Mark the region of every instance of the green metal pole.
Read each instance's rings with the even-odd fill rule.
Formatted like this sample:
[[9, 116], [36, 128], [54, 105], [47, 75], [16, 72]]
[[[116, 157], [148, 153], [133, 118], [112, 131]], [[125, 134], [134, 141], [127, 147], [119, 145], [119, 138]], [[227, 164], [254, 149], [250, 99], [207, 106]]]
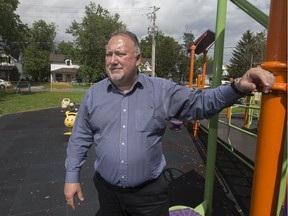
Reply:
[[281, 179], [280, 184], [279, 195], [277, 209], [277, 215], [280, 215], [282, 208], [283, 201], [285, 201], [286, 189], [288, 173], [287, 166], [288, 161], [287, 160], [287, 130], [286, 128], [286, 133], [284, 141], [284, 154], [282, 168]]
[[[214, 174], [216, 157], [217, 146], [218, 126], [218, 120], [220, 116], [216, 115], [210, 120], [209, 125], [208, 141], [207, 156], [206, 168], [205, 181], [205, 185], [204, 198], [207, 203], [207, 210], [206, 215], [210, 216], [212, 213], [213, 200], [214, 182], [215, 172]], [[227, 4], [227, 0], [218, 0], [217, 13], [216, 23], [215, 44], [214, 55], [213, 72], [212, 87], [216, 87], [220, 85], [221, 81], [222, 72], [223, 56], [224, 44], [225, 32], [226, 18]]]
[[253, 5], [247, 1], [245, 0], [229, 0], [241, 9], [251, 17], [259, 23], [264, 27], [267, 29], [268, 27], [269, 17], [264, 13]]

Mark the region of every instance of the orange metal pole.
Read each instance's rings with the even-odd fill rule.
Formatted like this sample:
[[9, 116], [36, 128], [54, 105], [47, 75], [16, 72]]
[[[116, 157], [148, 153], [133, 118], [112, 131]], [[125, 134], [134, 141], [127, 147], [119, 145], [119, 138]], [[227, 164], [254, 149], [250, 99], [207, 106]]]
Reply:
[[283, 160], [283, 149], [285, 144], [287, 99], [287, 0], [271, 0], [266, 55], [266, 62], [263, 63], [262, 67], [275, 75], [276, 79], [276, 83], [273, 87], [272, 91], [268, 94], [262, 94], [261, 114], [259, 122], [259, 131], [257, 145], [255, 165], [251, 203], [250, 216], [265, 216], [276, 215], [280, 181], [281, 168]]
[[193, 136], [196, 137], [199, 129], [198, 127], [199, 125], [197, 124], [199, 124], [197, 119], [195, 119], [193, 127]]
[[192, 45], [190, 49], [191, 49], [190, 65], [190, 69], [189, 82], [189, 88], [192, 88], [193, 84], [193, 78], [194, 64], [195, 52], [196, 46], [194, 45]]
[[203, 58], [202, 73], [202, 88], [206, 87], [205, 86], [206, 71], [207, 59], [207, 50], [204, 50], [203, 53]]

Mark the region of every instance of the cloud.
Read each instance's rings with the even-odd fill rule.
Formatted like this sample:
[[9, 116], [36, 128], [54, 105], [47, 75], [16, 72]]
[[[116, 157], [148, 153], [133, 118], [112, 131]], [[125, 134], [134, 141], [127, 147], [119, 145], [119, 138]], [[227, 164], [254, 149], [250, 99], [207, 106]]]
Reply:
[[[172, 37], [176, 40], [182, 43], [184, 33], [190, 32], [193, 33], [196, 39], [208, 29], [215, 31], [216, 22], [217, 0], [183, 0], [179, 1], [173, 0], [149, 0], [145, 1], [139, 0], [126, 0], [122, 1], [108, 0], [99, 0], [95, 3], [100, 5], [111, 13], [116, 13], [120, 14], [120, 19], [126, 24], [128, 29], [136, 33], [139, 38], [145, 37], [148, 33], [148, 27], [152, 26], [152, 21], [149, 17], [153, 10], [153, 5], [160, 8], [156, 13], [156, 25], [164, 34]], [[79, 23], [84, 16], [85, 8], [90, 2], [90, 0], [84, 0], [80, 1], [76, 0], [52, 0], [48, 1], [30, 0], [19, 0], [20, 4], [16, 13], [20, 15], [21, 20], [31, 26], [33, 22], [42, 19], [49, 23], [54, 22], [57, 26], [57, 35], [56, 40], [60, 41], [73, 39], [71, 35], [65, 33], [74, 19]], [[232, 49], [245, 31], [250, 30], [253, 32], [259, 32], [264, 30], [264, 28], [231, 2], [227, 1], [227, 7], [226, 24], [225, 39], [224, 62], [228, 63]], [[270, 0], [250, 0], [251, 3], [267, 14], [269, 14], [269, 10]], [[208, 54], [213, 54], [213, 48]]]

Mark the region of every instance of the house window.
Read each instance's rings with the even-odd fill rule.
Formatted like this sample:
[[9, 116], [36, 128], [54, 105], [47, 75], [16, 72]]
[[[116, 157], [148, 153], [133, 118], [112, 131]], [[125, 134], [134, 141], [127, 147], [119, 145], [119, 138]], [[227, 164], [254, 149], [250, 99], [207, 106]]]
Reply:
[[71, 66], [72, 65], [72, 61], [69, 59], [65, 60], [66, 67], [67, 66]]

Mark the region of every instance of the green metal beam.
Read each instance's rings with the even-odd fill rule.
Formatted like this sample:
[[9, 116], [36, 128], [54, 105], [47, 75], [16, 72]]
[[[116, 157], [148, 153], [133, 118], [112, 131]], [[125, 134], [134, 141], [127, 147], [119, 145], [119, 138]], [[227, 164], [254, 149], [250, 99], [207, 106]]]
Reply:
[[269, 16], [268, 16], [260, 10], [257, 8], [252, 4], [245, 0], [229, 0], [241, 9], [251, 17], [259, 23], [264, 27], [267, 29], [268, 27], [269, 20]]
[[[205, 184], [204, 199], [207, 204], [207, 210], [206, 215], [208, 216], [212, 215], [213, 198], [214, 186], [215, 170], [215, 166], [217, 146], [218, 126], [218, 120], [220, 116], [216, 115], [210, 120], [209, 127], [208, 139], [207, 160], [206, 165]], [[225, 32], [226, 18], [227, 4], [227, 0], [218, 0], [217, 11], [216, 26], [214, 55], [213, 72], [212, 87], [216, 87], [220, 85], [221, 81], [222, 72], [223, 56], [224, 44]]]

